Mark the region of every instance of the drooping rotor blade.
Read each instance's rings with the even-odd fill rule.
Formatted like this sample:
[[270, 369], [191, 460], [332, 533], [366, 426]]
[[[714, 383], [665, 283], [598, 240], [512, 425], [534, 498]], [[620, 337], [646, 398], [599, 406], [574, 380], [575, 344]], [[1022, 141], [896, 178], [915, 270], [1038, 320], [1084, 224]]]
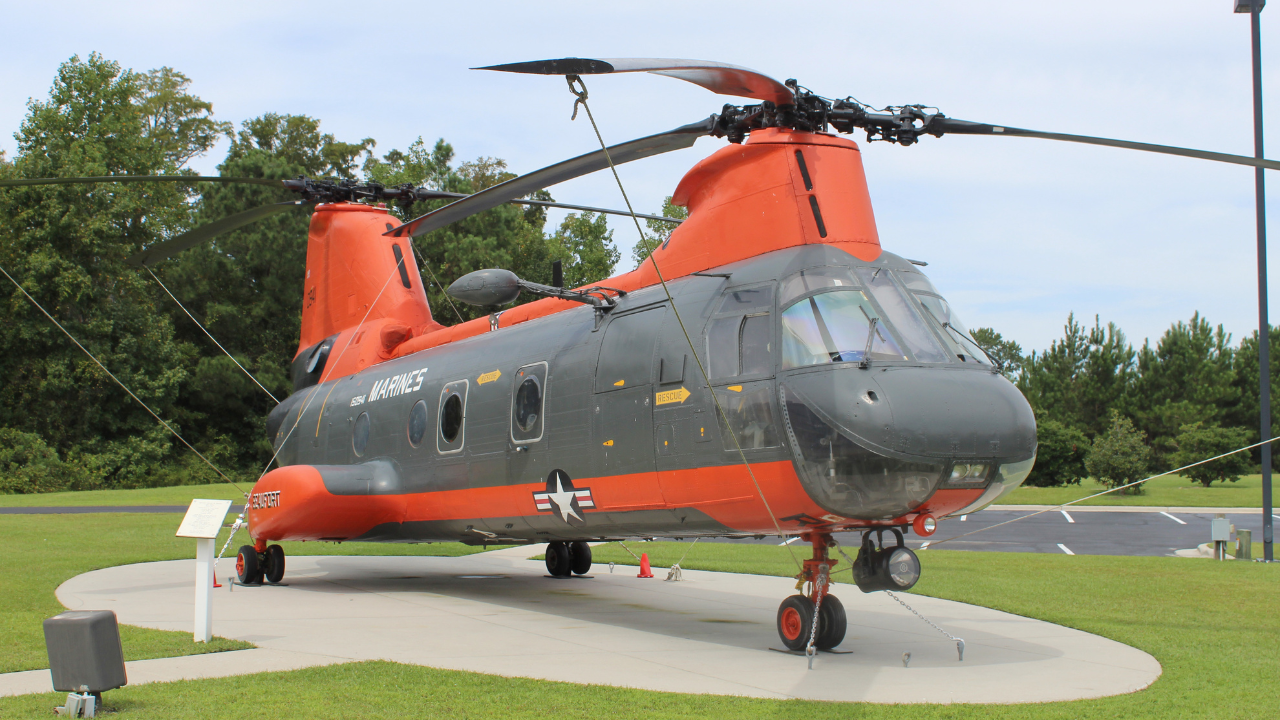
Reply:
[[225, 217], [169, 239], [148, 248], [128, 258], [126, 263], [137, 266], [150, 266], [214, 237], [273, 215], [304, 207], [310, 207], [315, 203], [302, 200], [298, 200], [266, 205]]
[[56, 178], [37, 178], [0, 180], [0, 187], [79, 184], [161, 182], [184, 183], [209, 182], [225, 184], [253, 184], [282, 187], [282, 181], [258, 178], [167, 175], [117, 175], [111, 176]]
[[[507, 201], [514, 204], [540, 206], [630, 217], [632, 213], [625, 211], [549, 201], [521, 199]], [[418, 194], [418, 197], [428, 199], [459, 199], [469, 197], [465, 194], [440, 191], [426, 191]], [[640, 213], [635, 213], [636, 217], [643, 219], [669, 222], [675, 224], [679, 224], [684, 221], [678, 218]]]
[[[609, 164], [603, 151], [596, 151], [533, 172], [496, 185], [409, 221], [385, 234], [397, 237], [408, 235], [415, 237], [553, 185], [606, 168]], [[715, 127], [715, 116], [669, 131], [609, 147], [609, 156], [616, 165], [692, 146], [698, 137], [709, 134]]]
[[930, 122], [925, 131], [934, 134], [961, 134], [1030, 137], [1135, 150], [1271, 169], [1280, 169], [1280, 162], [1272, 160], [1186, 148], [1071, 134], [1053, 133], [971, 122], [949, 118], [937, 117]]
[[564, 58], [497, 65], [472, 69], [550, 75], [575, 75], [645, 72], [677, 78], [696, 84], [718, 94], [767, 100], [779, 105], [789, 105], [795, 102], [792, 90], [771, 77], [744, 67], [717, 62], [685, 59], [631, 58], [601, 59]]

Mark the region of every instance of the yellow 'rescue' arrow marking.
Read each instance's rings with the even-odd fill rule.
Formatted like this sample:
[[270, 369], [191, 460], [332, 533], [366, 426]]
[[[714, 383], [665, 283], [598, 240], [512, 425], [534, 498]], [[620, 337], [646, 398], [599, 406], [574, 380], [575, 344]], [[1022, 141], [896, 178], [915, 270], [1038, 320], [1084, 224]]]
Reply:
[[501, 371], [496, 369], [493, 371], [481, 374], [477, 379], [477, 383], [481, 385], [498, 380], [501, 376]]
[[734, 392], [742, 392], [742, 385], [732, 385], [727, 387], [727, 389]]
[[677, 389], [657, 393], [655, 397], [655, 405], [661, 405], [675, 403], [683, 403], [687, 398], [691, 396], [691, 392], [686, 389], [683, 386]]

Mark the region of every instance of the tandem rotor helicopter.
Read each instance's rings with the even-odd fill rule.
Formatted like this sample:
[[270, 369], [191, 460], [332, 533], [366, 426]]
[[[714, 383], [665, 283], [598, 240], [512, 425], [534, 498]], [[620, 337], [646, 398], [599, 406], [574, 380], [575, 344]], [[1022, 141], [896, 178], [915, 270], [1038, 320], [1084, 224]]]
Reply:
[[[571, 89], [581, 76], [644, 71], [688, 81], [718, 94], [756, 99], [759, 104], [725, 107], [705, 120], [578, 157], [462, 197], [420, 188], [297, 180], [136, 176], [12, 180], [2, 185], [102, 182], [246, 182], [286, 187], [302, 198], [239, 213], [144, 249], [131, 260], [148, 266], [219, 234], [279, 212], [310, 209], [301, 337], [292, 368], [294, 391], [267, 418], [278, 464], [249, 493], [247, 514], [254, 545], [240, 548], [236, 564], [241, 582], [280, 581], [285, 572], [284, 540], [393, 542], [548, 543], [546, 566], [554, 577], [588, 572], [592, 541], [639, 537], [799, 535], [813, 547], [794, 594], [780, 606], [776, 627], [786, 647], [831, 649], [845, 638], [846, 611], [828, 591], [835, 531], [865, 531], [852, 573], [862, 591], [910, 589], [920, 576], [920, 563], [903, 541], [903, 532], [932, 535], [939, 519], [982, 509], [1021, 484], [1032, 468], [1037, 450], [1036, 422], [1029, 404], [987, 356], [919, 266], [880, 247], [858, 144], [838, 136], [862, 128], [869, 140], [911, 145], [924, 135], [967, 134], [1080, 142], [1277, 169], [1280, 163], [1219, 153], [954, 120], [918, 104], [874, 110], [852, 99], [831, 100], [740, 66], [693, 60], [570, 58], [487, 67], [499, 71], [567, 76]], [[531, 284], [502, 269], [481, 270], [458, 279], [447, 291], [452, 298], [491, 309], [489, 316], [448, 327], [434, 321], [410, 243], [413, 238], [506, 202], [563, 205], [521, 199], [540, 189], [616, 165], [691, 146], [704, 135], [730, 142], [688, 171], [673, 194], [690, 216], [635, 270], [581, 289]], [[453, 203], [402, 224], [385, 203], [456, 197]], [[546, 297], [503, 311], [522, 291]]]

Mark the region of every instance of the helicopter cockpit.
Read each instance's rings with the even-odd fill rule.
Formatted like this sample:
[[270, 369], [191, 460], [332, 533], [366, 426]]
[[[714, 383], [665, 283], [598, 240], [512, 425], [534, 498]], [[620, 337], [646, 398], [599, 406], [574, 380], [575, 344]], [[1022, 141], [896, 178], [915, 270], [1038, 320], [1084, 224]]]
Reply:
[[778, 290], [780, 334], [779, 394], [786, 435], [805, 489], [820, 504], [845, 516], [869, 519], [896, 517], [921, 507], [940, 489], [969, 490], [984, 505], [1021, 482], [1032, 467], [1035, 450], [1034, 417], [1018, 390], [1005, 379], [927, 277], [904, 261], [889, 257], [874, 266], [826, 266], [807, 268], [781, 280]]

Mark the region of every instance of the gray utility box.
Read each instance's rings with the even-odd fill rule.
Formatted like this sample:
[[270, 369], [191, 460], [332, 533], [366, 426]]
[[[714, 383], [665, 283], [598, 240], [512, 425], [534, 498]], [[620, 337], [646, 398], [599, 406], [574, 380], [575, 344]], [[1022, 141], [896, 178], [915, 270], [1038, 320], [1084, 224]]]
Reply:
[[45, 620], [43, 625], [54, 690], [61, 692], [85, 692], [98, 693], [127, 685], [121, 644], [116, 617], [113, 611], [70, 611]]

